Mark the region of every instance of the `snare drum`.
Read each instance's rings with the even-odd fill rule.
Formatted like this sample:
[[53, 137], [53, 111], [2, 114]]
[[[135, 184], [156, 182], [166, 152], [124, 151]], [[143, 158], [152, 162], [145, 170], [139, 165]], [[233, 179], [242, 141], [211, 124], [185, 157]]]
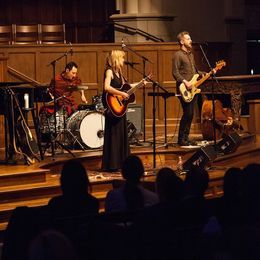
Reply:
[[104, 111], [104, 108], [102, 100], [102, 95], [96, 95], [92, 97], [92, 102], [95, 107], [95, 110], [101, 113], [105, 112]]
[[[105, 118], [103, 114], [99, 112], [93, 111], [77, 111], [68, 118], [66, 124], [66, 129], [72, 133], [78, 140], [84, 144], [89, 148], [99, 148], [103, 146], [104, 140], [104, 134]], [[74, 142], [76, 140], [74, 139], [70, 141]]]

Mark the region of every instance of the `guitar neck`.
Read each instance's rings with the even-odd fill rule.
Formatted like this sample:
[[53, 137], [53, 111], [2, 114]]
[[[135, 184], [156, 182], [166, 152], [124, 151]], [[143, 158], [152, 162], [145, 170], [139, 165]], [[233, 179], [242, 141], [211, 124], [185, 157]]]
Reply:
[[196, 88], [197, 87], [199, 86], [204, 82], [212, 75], [212, 71], [211, 71], [208, 73], [194, 84]]
[[142, 81], [140, 82], [136, 85], [135, 86], [130, 88], [127, 92], [129, 96], [133, 94], [136, 90], [144, 85], [144, 84]]

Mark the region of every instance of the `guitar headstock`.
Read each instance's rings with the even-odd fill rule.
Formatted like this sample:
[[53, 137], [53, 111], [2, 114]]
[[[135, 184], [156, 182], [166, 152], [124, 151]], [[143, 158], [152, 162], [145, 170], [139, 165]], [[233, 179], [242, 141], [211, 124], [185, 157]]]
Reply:
[[226, 62], [223, 60], [216, 62], [216, 67], [214, 68], [216, 71], [222, 69], [222, 67], [226, 66]]
[[151, 71], [143, 80], [147, 81], [153, 77], [153, 75]]

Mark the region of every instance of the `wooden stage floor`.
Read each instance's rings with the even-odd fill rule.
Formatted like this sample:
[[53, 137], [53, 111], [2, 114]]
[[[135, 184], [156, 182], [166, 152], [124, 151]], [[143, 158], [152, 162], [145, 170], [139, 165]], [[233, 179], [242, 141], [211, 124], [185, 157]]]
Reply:
[[[4, 230], [7, 224], [13, 209], [18, 206], [39, 206], [47, 204], [50, 198], [56, 195], [60, 194], [59, 180], [59, 176], [63, 163], [68, 160], [74, 158], [67, 152], [60, 153], [55, 150], [55, 156], [46, 153], [43, 160], [30, 166], [24, 165], [24, 160], [19, 160], [17, 165], [8, 165], [4, 164], [0, 165], [0, 232]], [[210, 177], [210, 181], [208, 189], [206, 193], [206, 198], [214, 198], [222, 195], [223, 177], [226, 170], [230, 167], [245, 167], [248, 163], [260, 162], [260, 143], [253, 135], [242, 135], [242, 143], [235, 152], [222, 156], [218, 156], [211, 164], [211, 166], [208, 170]], [[155, 155], [153, 152], [153, 146], [131, 146], [131, 153], [139, 155], [144, 164], [146, 173], [143, 181], [150, 187], [153, 188], [156, 172], [160, 168], [166, 166], [176, 169], [177, 158], [180, 154], [183, 157], [184, 161], [190, 158], [200, 148], [188, 149], [181, 148], [175, 145], [157, 147]], [[111, 174], [101, 170], [101, 163], [102, 149], [90, 149], [85, 151], [72, 151], [76, 158], [80, 159], [86, 168], [92, 185], [92, 192], [100, 201], [102, 206], [107, 192], [112, 188], [112, 181], [116, 179], [121, 179], [120, 172]], [[156, 168], [154, 168], [154, 159], [156, 164]], [[3, 150], [0, 154], [3, 157]]]

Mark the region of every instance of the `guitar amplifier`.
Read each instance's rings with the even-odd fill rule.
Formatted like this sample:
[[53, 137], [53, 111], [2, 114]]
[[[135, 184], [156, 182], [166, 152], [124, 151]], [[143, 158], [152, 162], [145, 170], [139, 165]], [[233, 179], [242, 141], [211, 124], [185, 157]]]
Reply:
[[129, 104], [127, 110], [126, 114], [127, 118], [135, 127], [137, 131], [135, 132], [138, 134], [143, 132], [143, 118], [142, 107], [141, 105], [133, 104]]

